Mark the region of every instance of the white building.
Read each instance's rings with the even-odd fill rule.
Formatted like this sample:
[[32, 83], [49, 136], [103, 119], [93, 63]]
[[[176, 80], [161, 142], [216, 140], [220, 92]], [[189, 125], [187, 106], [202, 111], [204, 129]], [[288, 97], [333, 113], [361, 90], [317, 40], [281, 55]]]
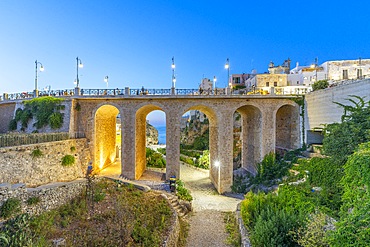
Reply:
[[326, 71], [328, 80], [336, 81], [339, 80], [345, 80], [362, 79], [370, 77], [370, 59], [362, 59], [360, 58], [356, 60], [349, 60], [327, 61], [321, 65], [324, 69]]

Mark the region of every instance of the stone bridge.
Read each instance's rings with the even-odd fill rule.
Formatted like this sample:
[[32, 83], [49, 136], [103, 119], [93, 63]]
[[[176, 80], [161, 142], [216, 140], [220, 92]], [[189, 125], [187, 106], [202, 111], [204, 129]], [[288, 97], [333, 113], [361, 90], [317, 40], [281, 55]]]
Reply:
[[[198, 110], [206, 114], [209, 120], [210, 166], [210, 178], [219, 193], [230, 191], [233, 180], [233, 115], [236, 111], [241, 114], [242, 122], [242, 166], [252, 173], [256, 172], [255, 164], [261, 161], [266, 154], [274, 152], [276, 147], [295, 149], [300, 147], [300, 117], [299, 106], [291, 99], [297, 96], [258, 95], [164, 95], [113, 95], [87, 96], [77, 95], [73, 96], [63, 96], [66, 105], [65, 116], [68, 131], [72, 137], [79, 133], [84, 134], [89, 141], [90, 149], [94, 157], [93, 163], [96, 168], [102, 168], [114, 161], [117, 156], [116, 131], [116, 117], [120, 113], [121, 121], [121, 174], [130, 179], [139, 179], [142, 175], [146, 168], [146, 147], [145, 138], [146, 118], [149, 113], [155, 110], [164, 111], [166, 119], [166, 159], [167, 163], [166, 178], [173, 176], [181, 179], [180, 168], [180, 123], [183, 114], [190, 110]], [[2, 113], [5, 104], [16, 104], [12, 102], [1, 102], [0, 107]], [[16, 108], [14, 105], [13, 114]]]

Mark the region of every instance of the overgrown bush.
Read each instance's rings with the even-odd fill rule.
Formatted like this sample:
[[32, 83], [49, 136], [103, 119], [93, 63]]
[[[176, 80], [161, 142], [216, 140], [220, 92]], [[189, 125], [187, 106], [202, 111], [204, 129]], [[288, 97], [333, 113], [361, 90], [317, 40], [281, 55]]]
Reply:
[[4, 202], [0, 208], [0, 217], [4, 218], [8, 218], [16, 213], [20, 212], [21, 210], [21, 202], [19, 199], [13, 198], [9, 198]]
[[75, 162], [75, 157], [72, 155], [65, 155], [62, 159], [61, 163], [63, 167], [64, 166], [72, 166]]
[[15, 130], [17, 127], [16, 123], [19, 121], [21, 122], [21, 130], [24, 131], [28, 126], [29, 121], [33, 118], [35, 118], [34, 128], [39, 129], [48, 125], [53, 129], [57, 129], [61, 127], [63, 122], [63, 114], [59, 112], [59, 111], [64, 109], [65, 105], [60, 105], [63, 99], [46, 96], [32, 99], [24, 102], [24, 109], [18, 108], [16, 111], [15, 118], [10, 122], [9, 126], [11, 130]]
[[356, 96], [351, 96], [348, 101], [352, 103], [351, 105], [345, 105], [340, 103], [334, 102], [343, 108], [344, 112], [341, 118], [342, 122], [340, 123], [327, 124], [323, 131], [324, 134], [323, 147], [324, 154], [331, 156], [344, 164], [346, 162], [347, 156], [351, 155], [360, 143], [370, 141], [370, 132], [369, 134], [370, 126], [370, 105], [369, 101], [365, 102], [363, 98]]
[[341, 181], [344, 191], [342, 199], [343, 203], [340, 213], [340, 218], [336, 226], [336, 230], [331, 236], [331, 242], [332, 246], [370, 246], [370, 228], [369, 224], [370, 220], [370, 165], [370, 141], [361, 145], [360, 146], [357, 152], [350, 156], [344, 167], [344, 175]]

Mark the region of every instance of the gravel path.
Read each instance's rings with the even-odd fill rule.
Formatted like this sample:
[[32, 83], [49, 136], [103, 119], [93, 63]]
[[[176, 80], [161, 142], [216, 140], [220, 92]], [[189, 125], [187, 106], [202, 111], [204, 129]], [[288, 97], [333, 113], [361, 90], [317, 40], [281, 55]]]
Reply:
[[229, 211], [235, 211], [238, 203], [242, 200], [238, 199], [219, 195], [213, 186], [210, 180], [208, 171], [196, 169], [183, 164], [181, 166], [181, 180], [184, 181], [186, 187], [190, 190], [193, 197], [193, 212], [189, 217], [189, 225], [190, 223], [189, 235], [187, 239], [187, 247], [225, 247], [229, 246], [225, 242], [228, 235], [225, 231], [225, 227], [222, 212]]

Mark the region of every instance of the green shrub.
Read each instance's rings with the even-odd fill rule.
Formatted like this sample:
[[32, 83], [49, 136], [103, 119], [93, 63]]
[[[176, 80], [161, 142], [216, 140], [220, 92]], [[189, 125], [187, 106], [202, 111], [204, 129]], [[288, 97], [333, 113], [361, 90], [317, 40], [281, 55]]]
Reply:
[[63, 114], [59, 112], [56, 112], [52, 113], [49, 117], [49, 124], [52, 129], [58, 129], [62, 127], [63, 123]]
[[192, 201], [193, 199], [191, 195], [189, 190], [184, 187], [184, 183], [180, 180], [176, 180], [176, 194], [179, 198], [179, 199], [188, 201]]
[[16, 119], [12, 119], [9, 124], [8, 128], [10, 131], [17, 130], [17, 120]]
[[21, 201], [18, 199], [14, 198], [10, 198], [6, 200], [0, 208], [0, 217], [4, 218], [8, 218], [13, 215], [21, 211]]
[[147, 166], [152, 167], [161, 168], [165, 168], [166, 166], [166, 160], [164, 159], [162, 154], [157, 152], [152, 149], [148, 148], [146, 148], [146, 156]]
[[318, 90], [327, 88], [329, 85], [328, 80], [318, 80], [320, 81], [316, 81], [312, 86], [313, 91], [317, 91]]
[[209, 169], [210, 159], [209, 154], [209, 150], [205, 150], [202, 155], [199, 159], [198, 161], [198, 165], [197, 166], [203, 169]]
[[61, 164], [62, 162], [62, 166], [72, 166], [75, 162], [75, 157], [71, 155], [65, 155], [62, 159]]
[[76, 147], [75, 146], [71, 146], [70, 149], [71, 153], [72, 152], [76, 151]]
[[279, 161], [276, 158], [275, 154], [273, 153], [268, 153], [261, 162], [257, 164], [257, 174], [251, 181], [251, 183], [256, 184], [271, 184], [276, 179], [280, 178], [285, 175], [286, 175], [288, 170], [288, 166], [285, 162]]
[[43, 155], [42, 151], [38, 149], [34, 149], [31, 154], [31, 155], [33, 159], [41, 157]]
[[27, 205], [35, 205], [39, 203], [40, 202], [40, 198], [36, 196], [32, 197], [31, 197], [27, 199]]
[[278, 246], [285, 246], [283, 247], [297, 246], [290, 232], [295, 232], [299, 225], [299, 220], [297, 216], [293, 213], [286, 211], [283, 209], [279, 209], [267, 207], [266, 209], [262, 210], [260, 214], [257, 218], [255, 226], [250, 237], [251, 242], [253, 247]]

